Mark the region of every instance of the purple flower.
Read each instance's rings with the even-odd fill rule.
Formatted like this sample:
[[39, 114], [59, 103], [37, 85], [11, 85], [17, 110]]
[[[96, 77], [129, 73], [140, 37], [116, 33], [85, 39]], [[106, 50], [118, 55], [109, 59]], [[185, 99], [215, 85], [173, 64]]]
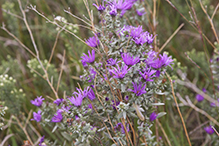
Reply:
[[94, 37], [90, 37], [86, 42], [88, 46], [93, 47], [97, 47], [99, 44], [99, 38], [98, 40], [97, 36], [92, 36]]
[[107, 66], [112, 66], [116, 64], [117, 63], [116, 60], [118, 59], [115, 59], [111, 58], [107, 60]]
[[58, 106], [62, 103], [63, 99], [61, 98], [62, 99], [57, 99], [52, 103], [54, 103]]
[[145, 14], [147, 13], [143, 10], [143, 11], [136, 10], [137, 14], [140, 16], [144, 15]]
[[39, 107], [42, 105], [44, 98], [43, 99], [41, 95], [40, 97], [36, 96], [38, 97], [34, 100], [31, 100], [31, 103], [36, 106]]
[[128, 91], [132, 91], [132, 92], [136, 93], [137, 96], [139, 96], [146, 93], [145, 89], [146, 85], [145, 83], [142, 87], [142, 82], [138, 82], [140, 83], [138, 84], [134, 82], [132, 83], [133, 85], [134, 90], [130, 89], [128, 89]]
[[104, 1], [103, 0], [102, 5], [97, 6], [97, 5], [93, 3], [94, 6], [96, 7], [98, 11], [102, 13], [105, 9], [104, 5]]
[[127, 65], [124, 64], [120, 69], [120, 67], [117, 63], [116, 67], [117, 65], [117, 68], [113, 67], [113, 69], [108, 70], [115, 75], [113, 77], [115, 78], [119, 78], [120, 79], [124, 78], [126, 74], [129, 70]]
[[142, 26], [137, 26], [139, 27], [132, 27], [131, 30], [130, 36], [131, 36], [135, 39], [140, 37], [143, 32]]
[[125, 101], [127, 101], [129, 100], [129, 96], [125, 96], [124, 100], [125, 98]]
[[121, 11], [121, 16], [123, 16], [126, 11], [131, 9], [135, 1], [136, 3], [136, 0], [135, 0], [115, 0], [111, 3], [109, 4], [113, 5], [116, 9]]
[[170, 66], [172, 69], [172, 67], [169, 65], [174, 63], [172, 63], [173, 61], [171, 56], [169, 57], [168, 58], [167, 54], [163, 53], [163, 57], [160, 53], [159, 55], [159, 59], [157, 56], [157, 53], [153, 51], [149, 51], [151, 52], [148, 52], [148, 60], [147, 58], [145, 62], [150, 66], [156, 69], [158, 69], [166, 66]]
[[150, 117], [150, 121], [153, 121], [157, 118], [158, 114], [157, 115], [154, 111], [150, 116], [149, 119]]
[[30, 120], [36, 120], [34, 121], [40, 122], [41, 120], [41, 111], [36, 112], [38, 113], [34, 112], [33, 113], [33, 119]]
[[95, 94], [93, 90], [91, 89], [90, 89], [87, 95], [90, 100], [94, 100], [95, 98]]
[[88, 104], [88, 109], [92, 109], [92, 107], [93, 109], [92, 104]]
[[116, 5], [111, 5], [109, 6], [111, 10], [109, 13], [111, 16], [116, 16], [117, 14], [117, 10], [115, 6]]
[[88, 49], [88, 52], [89, 56], [87, 56], [84, 52], [83, 55], [85, 55], [80, 58], [82, 58], [82, 62], [83, 66], [87, 66], [83, 64], [88, 63], [93, 63], [95, 60], [95, 50], [92, 50], [92, 55]]
[[61, 122], [63, 118], [61, 112], [62, 114], [62, 110], [60, 109], [59, 109], [56, 114], [52, 117], [51, 122], [56, 122], [54, 123]]
[[[198, 94], [196, 96], [197, 101], [200, 102], [204, 100], [204, 97], [202, 95]], [[207, 91], [204, 87], [202, 90], [205, 94]]]
[[128, 33], [127, 38], [129, 35], [130, 31], [133, 27], [128, 25], [124, 25], [124, 27], [119, 30], [118, 33], [119, 35], [126, 34]]
[[45, 135], [40, 139], [39, 146], [46, 146], [46, 144], [42, 142], [44, 142]]
[[120, 101], [116, 101], [112, 100], [113, 105], [112, 105], [114, 110], [115, 108], [116, 110], [116, 108], [120, 103]]
[[137, 45], [142, 45], [148, 41], [143, 37], [145, 36], [140, 36], [139, 38], [135, 38], [134, 41]]
[[83, 98], [87, 96], [89, 95], [87, 94], [91, 91], [87, 91], [91, 88], [87, 87], [87, 88], [83, 90], [85, 91], [80, 90], [82, 89], [76, 88], [78, 92], [77, 92], [72, 93], [75, 95], [73, 96], [69, 98], [68, 98], [72, 104], [73, 104], [78, 107], [79, 106], [81, 106]]
[[70, 104], [69, 106], [63, 105], [61, 109], [66, 112], [69, 113], [71, 112], [69, 111], [72, 106]]
[[210, 103], [211, 108], [212, 107], [215, 107], [216, 106], [215, 103]]
[[144, 33], [145, 37], [145, 38], [148, 44], [154, 43], [153, 42], [155, 36], [154, 36], [151, 34], [147, 32]]
[[107, 97], [105, 97], [105, 101], [109, 101], [109, 98]]
[[139, 62], [140, 58], [139, 57], [135, 57], [135, 58], [128, 53], [124, 53], [120, 56], [122, 56], [123, 60], [124, 61], [126, 65], [131, 66]]
[[153, 81], [153, 79], [152, 78], [156, 76], [154, 75], [153, 75], [156, 71], [157, 70], [152, 70], [149, 68], [150, 69], [146, 69], [143, 74], [140, 70], [139, 73], [146, 81]]
[[81, 120], [80, 119], [76, 114], [75, 119], [77, 121]]
[[154, 76], [159, 77], [161, 72], [158, 70], [157, 69], [156, 74], [156, 75]]
[[[122, 123], [118, 123], [114, 128], [115, 130], [120, 131], [124, 134], [125, 134], [125, 129]], [[126, 131], [129, 132], [129, 124], [126, 124]]]
[[199, 103], [200, 102], [204, 100], [204, 97], [202, 95], [198, 94], [196, 95], [196, 99]]
[[69, 98], [68, 98], [72, 104], [73, 104], [78, 107], [79, 106], [81, 106], [83, 98], [83, 96], [80, 96], [76, 97], [78, 96], [74, 97], [73, 96]]
[[115, 5], [118, 10], [127, 10], [131, 8], [133, 4], [131, 1], [124, 0], [126, 1], [122, 0], [114, 0], [113, 5]]
[[217, 99], [218, 103], [211, 103], [210, 102], [210, 106], [215, 107], [216, 105], [217, 104], [217, 107], [219, 107], [219, 98]]
[[213, 135], [214, 131], [212, 127], [210, 126], [206, 127], [204, 129], [207, 133], [211, 135], [212, 133]]
[[82, 89], [76, 88], [78, 92], [74, 92], [73, 94], [78, 96], [82, 96], [82, 98], [86, 97], [88, 94], [90, 87], [88, 87], [83, 90], [85, 91], [80, 90]]

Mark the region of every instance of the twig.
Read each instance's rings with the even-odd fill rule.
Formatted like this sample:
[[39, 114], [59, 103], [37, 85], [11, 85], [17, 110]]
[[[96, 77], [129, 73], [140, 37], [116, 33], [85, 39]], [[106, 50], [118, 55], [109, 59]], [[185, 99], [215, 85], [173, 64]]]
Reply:
[[32, 145], [34, 145], [30, 137], [29, 136], [29, 135], [26, 130], [25, 127], [23, 127], [18, 118], [14, 116], [14, 117], [16, 120], [18, 124], [21, 128], [27, 137], [27, 138], [31, 144]]
[[2, 11], [8, 14], [17, 18], [21, 20], [22, 20], [24, 19], [20, 16], [10, 12], [10, 10], [6, 10], [2, 8]]
[[62, 32], [64, 27], [62, 29], [58, 31], [55, 41], [54, 45], [53, 46], [52, 50], [48, 63], [46, 67], [46, 71], [47, 70], [50, 63], [52, 59], [54, 52], [55, 49], [57, 44], [60, 33]]
[[219, 7], [219, 3], [218, 3], [212, 15], [211, 19], [212, 21]]
[[0, 142], [0, 146], [4, 146], [4, 144], [8, 139], [14, 135], [15, 134], [10, 134], [6, 136], [5, 137], [1, 143]]
[[[213, 21], [213, 19], [211, 19], [203, 5], [201, 1], [199, 0], [199, 2], [203, 11], [206, 15], [210, 23], [211, 27], [212, 30], [217, 41], [217, 43], [219, 43], [219, 39], [217, 35], [217, 33], [214, 26]], [[212, 16], [214, 16], [213, 14]], [[218, 5], [219, 5], [219, 4], [218, 3]], [[217, 8], [217, 7], [216, 6], [216, 8]], [[215, 8], [215, 10], [216, 10], [216, 9]], [[216, 12], [215, 11], [215, 13], [216, 13]]]
[[196, 85], [195, 85], [189, 81], [176, 80], [178, 84], [185, 86], [188, 88], [192, 89], [194, 91], [198, 94], [199, 94], [204, 97], [204, 98], [210, 102], [215, 103], [217, 105], [219, 105], [218, 101], [212, 98], [208, 95], [203, 92], [203, 91], [196, 87]]
[[163, 49], [170, 41], [177, 33], [184, 25], [184, 23], [182, 23], [175, 31], [168, 39], [163, 45], [160, 49], [159, 52], [160, 53]]
[[153, 30], [154, 28], [153, 32], [155, 37], [154, 40], [154, 42], [155, 46], [154, 44], [155, 48], [155, 51], [158, 52], [157, 48], [158, 50], [157, 43], [156, 30], [156, 0], [153, 0]]
[[66, 10], [63, 11], [75, 18], [83, 22], [89, 26], [93, 26], [87, 22], [79, 17], [75, 15], [70, 12], [70, 8], [68, 11]]
[[59, 86], [60, 83], [63, 70], [65, 59], [65, 57], [66, 51], [64, 50], [63, 58], [61, 66], [61, 70], [59, 76], [57, 85], [56, 92], [58, 92]]
[[31, 117], [32, 109], [31, 110], [28, 114], [28, 118], [27, 118], [24, 126], [25, 130], [27, 125], [28, 124]]
[[161, 129], [162, 133], [163, 131], [164, 137], [165, 137], [168, 144], [168, 146], [172, 146], [169, 140], [169, 138], [168, 138], [166, 133], [158, 119], [156, 119], [156, 120], [158, 124]]
[[218, 120], [216, 120], [212, 117], [206, 112], [205, 111], [200, 109], [194, 105], [191, 101], [188, 96], [184, 97], [186, 98], [187, 102], [189, 105], [191, 107], [196, 111], [200, 113], [205, 116], [214, 123], [218, 126], [219, 126], [219, 122], [216, 121]]
[[212, 126], [211, 126], [214, 131], [215, 131], [218, 136], [219, 136], [219, 134], [216, 129]]
[[26, 26], [30, 36], [32, 44], [33, 44], [34, 49], [36, 53], [36, 57], [39, 63], [45, 74], [46, 78], [46, 80], [50, 86], [55, 95], [55, 97], [58, 99], [59, 98], [57, 93], [51, 83], [49, 79], [48, 74], [40, 59], [39, 54], [39, 53], [35, 40], [33, 36], [33, 34], [31, 30], [27, 21], [25, 12], [22, 7], [21, 1], [19, 0], [18, 1], [20, 10], [23, 16], [23, 20], [25, 24], [25, 26]]
[[25, 49], [32, 55], [35, 57], [37, 56], [27, 47], [13, 34], [10, 32], [5, 28], [5, 24], [3, 22], [1, 29], [2, 29], [6, 32], [12, 37]]
[[[30, 7], [27, 7], [30, 9], [34, 11], [39, 15], [45, 19], [48, 21], [46, 22], [48, 22], [55, 25], [60, 28], [62, 29], [63, 27], [58, 24], [54, 21], [52, 21], [45, 16], [37, 10], [36, 9], [34, 6], [30, 5]], [[76, 33], [71, 32], [68, 30], [64, 28], [63, 30], [64, 30], [78, 39], [85, 44], [86, 44], [85, 41], [84, 41], [75, 34]]]
[[189, 144], [189, 146], [191, 146], [191, 144], [188, 134], [184, 121], [184, 120], [180, 111], [179, 106], [178, 104], [175, 96], [173, 84], [171, 79], [169, 75], [165, 72], [170, 82], [172, 90], [172, 95], [173, 95], [176, 106], [181, 119], [183, 126], [186, 136], [187, 140]]

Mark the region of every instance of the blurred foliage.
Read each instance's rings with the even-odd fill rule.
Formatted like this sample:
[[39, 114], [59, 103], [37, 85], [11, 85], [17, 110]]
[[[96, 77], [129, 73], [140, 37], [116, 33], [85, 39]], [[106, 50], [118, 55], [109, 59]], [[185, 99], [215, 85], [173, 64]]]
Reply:
[[4, 103], [2, 104], [8, 107], [8, 109], [9, 113], [13, 114], [18, 115], [20, 111], [21, 105], [24, 100], [25, 96], [22, 89], [17, 89], [16, 84], [16, 80], [11, 77], [10, 77], [6, 74], [4, 75], [0, 75], [0, 101]]

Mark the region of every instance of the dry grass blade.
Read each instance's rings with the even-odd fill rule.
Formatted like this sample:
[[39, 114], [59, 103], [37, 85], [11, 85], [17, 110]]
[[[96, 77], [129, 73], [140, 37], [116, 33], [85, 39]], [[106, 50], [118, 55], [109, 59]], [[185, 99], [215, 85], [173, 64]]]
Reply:
[[10, 134], [6, 136], [1, 143], [0, 146], [4, 146], [4, 144], [8, 139], [14, 135], [15, 134]]
[[219, 134], [216, 129], [212, 126], [211, 126], [214, 131], [215, 131], [218, 136], [219, 136]]
[[198, 65], [190, 58], [186, 52], [185, 53], [186, 57], [197, 67], [200, 69], [201, 69], [201, 70], [204, 74], [207, 79], [208, 77], [207, 75], [202, 68]]
[[192, 146], [189, 138], [185, 123], [180, 110], [179, 107], [179, 105], [178, 105], [174, 91], [173, 83], [169, 75], [165, 72], [170, 82], [172, 90], [172, 96], [173, 94], [175, 105], [176, 103], [177, 110], [180, 116], [183, 126], [186, 136], [187, 140], [189, 144], [189, 146]]
[[159, 52], [159, 54], [170, 41], [177, 33], [184, 25], [184, 23], [182, 23], [175, 31], [168, 39], [163, 45], [160, 49]]
[[64, 53], [62, 58], [64, 59], [62, 59], [61, 70], [59, 76], [57, 85], [56, 92], [58, 92], [59, 87], [60, 83], [63, 70], [64, 66], [65, 58], [66, 51], [64, 49]]
[[27, 47], [13, 34], [6, 29], [4, 23], [3, 26], [0, 28], [3, 29], [6, 33], [7, 31], [7, 35], [8, 34], [12, 37], [25, 49], [32, 55], [35, 57], [37, 56]]
[[164, 137], [165, 137], [168, 144], [168, 146], [172, 146], [166, 133], [158, 119], [156, 119], [156, 120], [158, 124], [161, 129], [162, 133], [163, 131]]
[[53, 46], [52, 50], [48, 63], [46, 67], [46, 71], [47, 70], [50, 63], [52, 59], [54, 52], [55, 49], [57, 44], [60, 33], [63, 31], [64, 27], [62, 29], [58, 31], [55, 41], [54, 45]]
[[[210, 21], [211, 28], [213, 32], [218, 43], [219, 43], [219, 38], [218, 38], [216, 30], [214, 26], [213, 19], [211, 19], [203, 5], [201, 1], [202, 0], [199, 0], [199, 2], [203, 11], [206, 15], [208, 19], [209, 23]], [[214, 16], [213, 14], [212, 16]], [[216, 8], [217, 8], [217, 7], [216, 6]], [[215, 10], [216, 10], [216, 9], [215, 8]], [[215, 13], [216, 13], [216, 12], [215, 11]]]

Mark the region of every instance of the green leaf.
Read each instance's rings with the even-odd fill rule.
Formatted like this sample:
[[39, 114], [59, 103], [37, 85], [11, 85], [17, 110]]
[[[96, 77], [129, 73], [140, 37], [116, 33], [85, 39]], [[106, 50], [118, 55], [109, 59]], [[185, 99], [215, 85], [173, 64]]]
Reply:
[[156, 106], [166, 105], [163, 103], [151, 103], [151, 105]]
[[167, 112], [162, 112], [158, 113], [157, 119], [158, 118], [159, 118], [167, 114], [165, 113]]
[[126, 119], [126, 112], [123, 112], [123, 118]]
[[69, 141], [73, 140], [72, 139], [70, 135], [66, 132], [61, 132], [61, 134], [63, 137]]
[[53, 134], [58, 127], [56, 124], [52, 131]]

